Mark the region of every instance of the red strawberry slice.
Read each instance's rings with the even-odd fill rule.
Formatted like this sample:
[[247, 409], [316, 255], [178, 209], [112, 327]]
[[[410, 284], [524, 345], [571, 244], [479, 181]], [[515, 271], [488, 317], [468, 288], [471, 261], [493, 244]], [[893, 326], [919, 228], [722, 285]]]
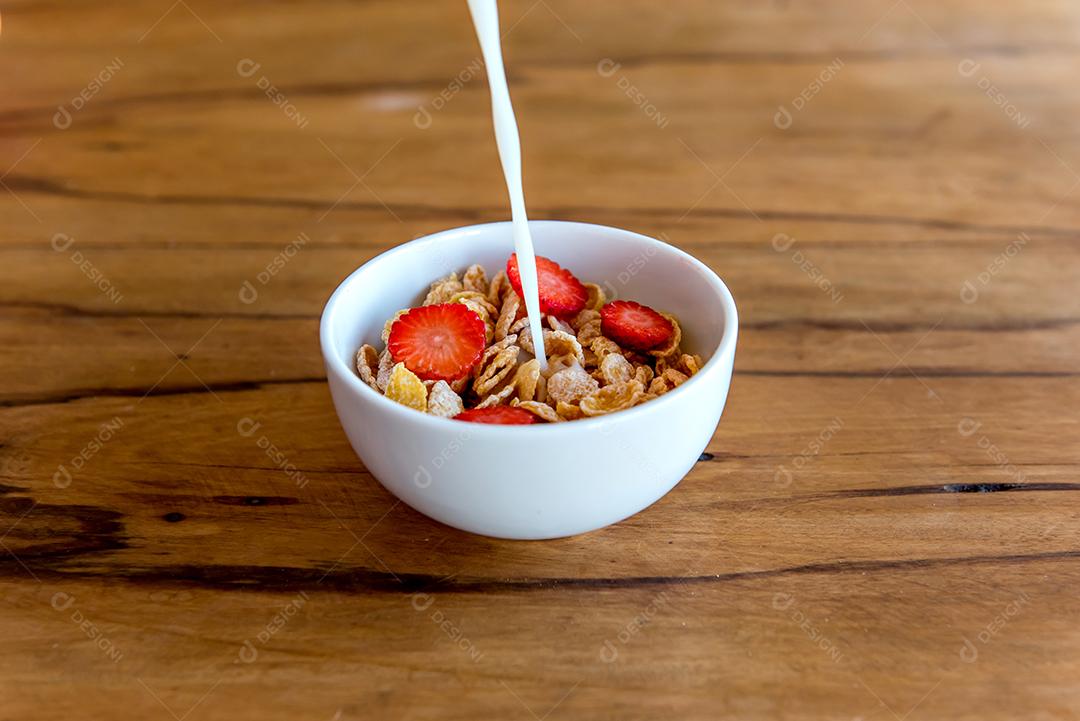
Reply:
[[477, 314], [462, 303], [445, 303], [414, 308], [398, 318], [391, 327], [387, 345], [394, 361], [404, 363], [407, 368], [423, 380], [454, 380], [465, 376], [479, 360], [485, 347], [485, 324]]
[[[568, 318], [574, 316], [584, 308], [588, 298], [587, 290], [574, 275], [550, 259], [536, 255], [536, 263], [540, 308], [542, 313], [550, 314], [560, 318]], [[511, 285], [520, 297], [524, 300], [516, 253], [510, 256], [506, 269]]]
[[466, 410], [454, 417], [455, 420], [491, 424], [532, 424], [536, 422], [536, 416], [524, 409], [507, 406], [493, 406], [484, 408]]
[[601, 328], [603, 335], [626, 348], [642, 351], [652, 349], [670, 340], [674, 332], [674, 327], [668, 320], [651, 308], [632, 301], [612, 301], [601, 308]]

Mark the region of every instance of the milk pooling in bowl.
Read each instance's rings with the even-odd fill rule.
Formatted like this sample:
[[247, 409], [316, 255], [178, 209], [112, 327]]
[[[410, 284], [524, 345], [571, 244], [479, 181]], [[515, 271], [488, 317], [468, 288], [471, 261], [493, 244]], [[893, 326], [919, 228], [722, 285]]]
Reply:
[[492, 104], [493, 121], [498, 151], [510, 200], [512, 216], [512, 232], [531, 337], [542, 370], [546, 370], [546, 353], [543, 339], [535, 255], [528, 223], [523, 191], [519, 132], [509, 94], [502, 55], [496, 0], [467, 0], [477, 34], [487, 72]]

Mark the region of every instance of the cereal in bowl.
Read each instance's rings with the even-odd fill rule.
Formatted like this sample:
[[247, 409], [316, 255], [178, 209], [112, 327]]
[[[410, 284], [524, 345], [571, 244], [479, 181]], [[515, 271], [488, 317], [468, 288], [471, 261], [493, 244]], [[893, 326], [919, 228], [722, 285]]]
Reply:
[[489, 280], [484, 267], [473, 264], [459, 276], [456, 272], [433, 283], [420, 306], [400, 310], [386, 322], [382, 335], [383, 351], [366, 344], [356, 352], [357, 373], [369, 387], [395, 401], [424, 413], [463, 421], [499, 424], [554, 423], [604, 415], [645, 403], [679, 386], [702, 368], [702, 358], [681, 350], [682, 332], [676, 317], [633, 301], [607, 300], [602, 286], [583, 282], [553, 261], [537, 255], [536, 260], [547, 369], [541, 371], [529, 331], [516, 257], [512, 254], [506, 267]]

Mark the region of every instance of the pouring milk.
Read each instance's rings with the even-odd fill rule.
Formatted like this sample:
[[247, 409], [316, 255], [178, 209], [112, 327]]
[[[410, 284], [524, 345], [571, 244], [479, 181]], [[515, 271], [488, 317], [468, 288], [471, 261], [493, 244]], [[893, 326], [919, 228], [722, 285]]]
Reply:
[[522, 180], [520, 138], [509, 94], [502, 55], [496, 0], [468, 0], [468, 5], [481, 47], [482, 56], [486, 66], [491, 97], [493, 121], [498, 151], [510, 199], [512, 218], [512, 232], [531, 337], [542, 372], [547, 368], [542, 329], [535, 256], [525, 206]]

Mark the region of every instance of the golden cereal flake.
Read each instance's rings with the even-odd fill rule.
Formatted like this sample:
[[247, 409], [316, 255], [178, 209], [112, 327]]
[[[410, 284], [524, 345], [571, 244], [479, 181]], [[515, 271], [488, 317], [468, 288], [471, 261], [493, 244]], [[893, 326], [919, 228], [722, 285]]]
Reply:
[[599, 365], [600, 359], [591, 348], [583, 348], [584, 366], [588, 369], [596, 369]]
[[421, 380], [401, 363], [397, 363], [391, 372], [386, 390], [386, 397], [403, 405], [413, 408], [422, 412], [426, 411], [427, 405], [427, 390]]
[[576, 329], [564, 321], [552, 315], [548, 315], [544, 317], [549, 326], [552, 331], [560, 331], [572, 336], [576, 336]]
[[668, 384], [662, 376], [658, 377], [655, 377], [650, 383], [647, 390], [648, 394], [655, 396], [663, 395], [664, 393], [668, 392], [669, 388]]
[[422, 304], [425, 306], [449, 302], [449, 300], [454, 294], [463, 290], [463, 286], [456, 273], [451, 273], [450, 275], [432, 284], [430, 289]]
[[492, 279], [488, 286], [487, 295], [489, 301], [497, 307], [501, 307], [506, 292], [512, 290], [508, 277], [504, 269], [500, 269]]
[[641, 384], [635, 380], [607, 386], [598, 390], [582, 399], [579, 404], [581, 412], [587, 416], [598, 416], [629, 408], [637, 404], [643, 399], [645, 392]]
[[547, 378], [542, 373], [537, 380], [536, 389], [534, 395], [534, 400], [541, 402], [547, 402]]
[[412, 309], [403, 309], [396, 312], [384, 325], [381, 337], [384, 346], [387, 344], [393, 324], [403, 315]]
[[682, 332], [678, 320], [672, 315], [658, 310], [660, 315], [667, 319], [672, 324], [674, 331], [669, 342], [658, 348], [649, 351], [649, 354], [659, 358], [672, 356], [677, 353], [681, 342]]
[[520, 300], [515, 293], [511, 293], [503, 302], [495, 326], [494, 339], [501, 340], [511, 332], [511, 326], [514, 325], [520, 304]]
[[699, 372], [703, 364], [701, 357], [697, 355], [682, 354], [677, 365], [677, 369], [684, 373], [688, 376], [692, 376]]
[[488, 395], [477, 404], [474, 408], [485, 408], [503, 404], [514, 392], [515, 388], [514, 383], [509, 383], [499, 390]]
[[518, 366], [512, 385], [517, 389], [517, 398], [523, 401], [532, 401], [535, 397], [537, 386], [540, 376], [540, 363], [538, 359], [534, 358]]
[[583, 366], [585, 361], [582, 347], [576, 337], [571, 333], [560, 330], [549, 331], [545, 330], [543, 334], [546, 355], [552, 356], [561, 355], [571, 355]]
[[603, 379], [603, 383], [607, 385], [627, 382], [634, 377], [635, 370], [632, 364], [621, 355], [614, 353], [609, 353], [602, 358], [599, 367], [599, 372]]
[[487, 315], [495, 319], [498, 315], [498, 309], [494, 304], [490, 303], [484, 294], [474, 291], [466, 290], [453, 294], [447, 302], [465, 302], [471, 308], [482, 307]]
[[384, 350], [382, 354], [380, 355], [376, 378], [376, 383], [377, 389], [384, 393], [386, 392], [394, 362], [389, 350]]
[[377, 352], [374, 347], [365, 344], [360, 347], [357, 353], [356, 362], [358, 372], [361, 379], [373, 389], [378, 390], [376, 382], [376, 376], [378, 371], [379, 357]]
[[548, 378], [547, 387], [547, 401], [574, 403], [596, 391], [599, 387], [599, 383], [582, 368], [578, 366], [572, 366], [559, 371]]
[[641, 383], [644, 387], [648, 387], [654, 377], [653, 369], [650, 366], [642, 364], [635, 367], [634, 379]]
[[617, 354], [622, 355], [622, 349], [613, 341], [605, 337], [601, 336], [592, 340], [590, 344], [590, 348], [602, 362], [605, 357], [610, 354]]
[[478, 264], [474, 264], [467, 269], [464, 274], [462, 279], [463, 285], [466, 290], [473, 291], [486, 295], [489, 289], [485, 268]]
[[532, 413], [541, 419], [547, 422], [559, 422], [563, 420], [552, 407], [544, 403], [532, 401], [518, 401], [516, 399], [510, 405], [521, 408]]
[[585, 416], [577, 404], [571, 404], [563, 402], [558, 402], [555, 409], [557, 414], [566, 421], [570, 421], [579, 419]]
[[519, 350], [516, 346], [510, 346], [498, 351], [481, 371], [473, 384], [473, 389], [478, 395], [483, 396], [487, 394], [501, 382], [516, 367]]
[[576, 331], [580, 331], [586, 324], [594, 322], [599, 322], [601, 318], [599, 311], [588, 308], [581, 310], [570, 322], [570, 326]]
[[516, 320], [509, 328], [508, 334], [515, 334], [520, 335], [528, 330], [529, 325], [527, 316]]
[[594, 321], [587, 322], [578, 329], [577, 336], [579, 343], [583, 346], [588, 346], [594, 339], [602, 337], [601, 322], [599, 318]]
[[517, 346], [515, 345], [518, 339], [516, 335], [509, 335], [504, 338], [488, 346], [484, 351], [477, 366], [482, 368], [492, 358], [500, 352], [508, 348]]
[[460, 396], [460, 395], [464, 394], [468, 386], [470, 380], [469, 375], [452, 381], [449, 384], [451, 389]]
[[433, 415], [446, 418], [451, 418], [464, 411], [464, 405], [461, 398], [445, 380], [438, 380], [429, 390], [427, 402], [427, 412]]
[[593, 283], [583, 283], [588, 295], [587, 297], [586, 308], [590, 310], [597, 311], [606, 303], [606, 296], [602, 287]]
[[668, 382], [673, 388], [677, 387], [688, 380], [688, 376], [673, 368], [668, 368], [663, 374], [664, 380]]

